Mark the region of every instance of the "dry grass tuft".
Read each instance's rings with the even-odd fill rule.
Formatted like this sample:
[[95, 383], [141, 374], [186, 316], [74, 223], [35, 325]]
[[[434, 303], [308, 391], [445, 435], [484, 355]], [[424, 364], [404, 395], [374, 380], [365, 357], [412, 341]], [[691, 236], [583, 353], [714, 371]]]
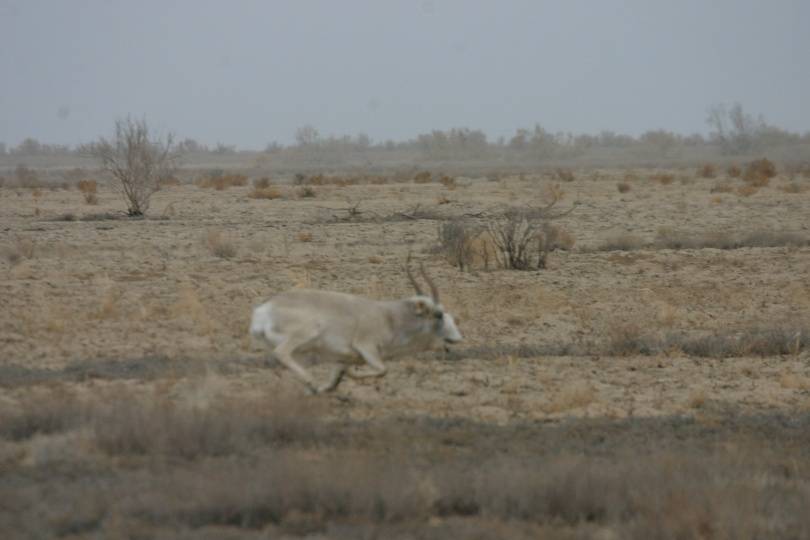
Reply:
[[644, 337], [640, 326], [633, 323], [617, 323], [608, 327], [606, 332], [607, 340], [604, 353], [613, 356], [621, 356], [648, 355], [652, 353], [653, 349], [648, 339]]
[[300, 242], [311, 242], [313, 239], [313, 234], [309, 231], [302, 231], [297, 234], [296, 239]]
[[205, 245], [211, 254], [217, 257], [226, 259], [234, 257], [237, 252], [236, 246], [232, 240], [221, 231], [213, 229], [206, 232], [203, 240]]
[[437, 250], [443, 254], [451, 264], [463, 271], [470, 268], [473, 263], [474, 258], [473, 241], [480, 232], [480, 227], [476, 226], [468, 220], [457, 218], [440, 223], [437, 232], [438, 241]]
[[36, 243], [30, 237], [17, 235], [11, 237], [11, 242], [0, 249], [0, 252], [9, 264], [13, 266], [25, 259], [33, 259], [36, 249]]
[[261, 188], [262, 187], [254, 187], [248, 194], [249, 198], [264, 200], [270, 200], [279, 199], [283, 197], [282, 192], [277, 188], [273, 186]]
[[786, 247], [801, 247], [810, 245], [810, 238], [795, 232], [758, 230], [746, 232], [717, 232], [701, 233], [682, 231], [670, 228], [660, 228], [655, 243], [655, 247], [663, 249], [724, 249]]
[[90, 205], [94, 205], [98, 204], [97, 189], [97, 181], [90, 179], [84, 179], [77, 182], [76, 186], [82, 194], [86, 204]]
[[202, 188], [211, 188], [220, 191], [233, 187], [239, 187], [246, 186], [248, 182], [247, 176], [240, 174], [224, 174], [220, 171], [215, 171], [197, 180], [196, 185]]
[[638, 250], [644, 248], [644, 241], [638, 236], [628, 232], [618, 232], [610, 235], [597, 247], [597, 251], [629, 251]]
[[733, 186], [730, 182], [724, 181], [716, 184], [710, 189], [710, 193], [731, 193], [735, 190]]
[[760, 187], [766, 186], [777, 173], [775, 164], [766, 158], [762, 158], [748, 163], [743, 174], [743, 180], [751, 186]]
[[174, 187], [182, 185], [182, 181], [178, 178], [174, 176], [168, 176], [170, 177], [160, 179], [158, 185], [160, 190], [167, 187]]
[[266, 189], [270, 187], [271, 182], [269, 177], [261, 177], [253, 181], [253, 187], [260, 190]]
[[454, 190], [457, 186], [456, 182], [456, 178], [448, 175], [442, 175], [438, 181], [445, 187], [450, 190]]
[[554, 178], [560, 181], [573, 182], [576, 178], [574, 173], [571, 169], [561, 168], [557, 168], [554, 172]]
[[702, 165], [698, 171], [698, 176], [702, 178], [715, 178], [717, 174], [717, 169], [715, 165], [710, 163], [705, 163], [707, 164]]
[[757, 185], [749, 184], [738, 187], [736, 191], [739, 196], [744, 197], [749, 197], [759, 192], [759, 188]]
[[783, 192], [791, 194], [798, 194], [807, 191], [810, 187], [805, 184], [800, 184], [796, 182], [792, 182], [782, 186], [780, 188]]
[[426, 171], [422, 171], [415, 174], [413, 178], [413, 182], [419, 184], [424, 184], [432, 182], [432, 176], [430, 172]]
[[[49, 388], [14, 403], [0, 402], [0, 442], [23, 447], [25, 456], [4, 459], [0, 498], [7, 510], [2, 522], [21, 537], [87, 537], [240, 538], [322, 536], [326, 530], [330, 538], [490, 538], [600, 538], [605, 530], [627, 539], [708, 537], [729, 538], [795, 538], [810, 527], [804, 507], [808, 492], [802, 474], [810, 443], [810, 417], [805, 413], [729, 414], [708, 425], [687, 415], [625, 420], [585, 419], [552, 423], [511, 421], [498, 425], [427, 416], [370, 420], [335, 419], [326, 414], [333, 404], [327, 399], [271, 392], [265, 398], [240, 398], [204, 383], [192, 391], [205, 394], [190, 401], [173, 397], [178, 391], [137, 392], [121, 385], [83, 396]], [[546, 409], [559, 413], [587, 406], [598, 398], [596, 388], [575, 381], [552, 396]], [[706, 391], [696, 390], [686, 406], [707, 408]]]
[[651, 176], [652, 180], [656, 181], [662, 185], [669, 185], [674, 181], [675, 177], [673, 174], [667, 173], [659, 173]]
[[316, 197], [316, 192], [314, 188], [310, 186], [301, 186], [296, 192], [297, 198], [312, 198]]
[[542, 407], [545, 413], [559, 413], [579, 408], [583, 408], [596, 401], [596, 390], [588, 383], [578, 381], [567, 385], [552, 394], [548, 402]]

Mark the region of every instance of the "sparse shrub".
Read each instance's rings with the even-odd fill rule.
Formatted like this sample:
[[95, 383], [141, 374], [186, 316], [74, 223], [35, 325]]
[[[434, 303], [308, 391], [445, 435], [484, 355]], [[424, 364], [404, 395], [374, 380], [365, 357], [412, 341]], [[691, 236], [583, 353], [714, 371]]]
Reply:
[[759, 191], [759, 186], [751, 184], [747, 184], [742, 186], [738, 187], [737, 194], [743, 197], [748, 197], [755, 194]]
[[209, 230], [205, 235], [204, 242], [209, 251], [216, 257], [227, 259], [234, 257], [236, 255], [237, 251], [235, 244], [219, 230]]
[[114, 138], [110, 141], [103, 138], [93, 145], [92, 153], [101, 163], [102, 168], [109, 173], [119, 182], [122, 194], [126, 202], [128, 215], [135, 217], [144, 215], [148, 209], [151, 197], [158, 189], [161, 181], [172, 176], [176, 168], [176, 156], [171, 135], [164, 141], [152, 139], [145, 120], [135, 121], [128, 117], [116, 121]]
[[736, 165], [732, 164], [727, 169], [727, 175], [732, 178], [738, 178], [741, 176], [742, 172], [740, 168]]
[[523, 209], [510, 209], [500, 218], [491, 220], [486, 226], [496, 247], [496, 258], [501, 268], [519, 270], [542, 269], [546, 266], [547, 253], [553, 248], [550, 239], [550, 222], [532, 216], [531, 211]]
[[479, 231], [472, 223], [463, 219], [457, 218], [440, 223], [438, 230], [438, 250], [443, 253], [450, 263], [463, 271], [470, 268], [473, 260], [473, 247], [472, 242]]
[[440, 183], [448, 189], [452, 190], [456, 188], [456, 178], [448, 175], [442, 175], [440, 179]]
[[620, 193], [626, 193], [630, 191], [631, 189], [631, 185], [626, 182], [622, 181], [617, 183], [617, 188]]
[[743, 179], [749, 184], [756, 187], [762, 187], [768, 185], [770, 179], [776, 176], [776, 168], [773, 162], [772, 162], [766, 158], [762, 158], [748, 163], [743, 174]]
[[302, 186], [295, 192], [299, 198], [312, 198], [316, 197], [316, 193], [315, 189], [309, 186]]
[[307, 243], [312, 241], [313, 239], [313, 234], [309, 231], [302, 231], [297, 234], [297, 241]]
[[707, 179], [715, 178], [717, 173], [717, 169], [715, 165], [710, 163], [705, 163], [707, 164], [702, 165], [698, 172], [698, 176], [702, 178], [709, 178]]

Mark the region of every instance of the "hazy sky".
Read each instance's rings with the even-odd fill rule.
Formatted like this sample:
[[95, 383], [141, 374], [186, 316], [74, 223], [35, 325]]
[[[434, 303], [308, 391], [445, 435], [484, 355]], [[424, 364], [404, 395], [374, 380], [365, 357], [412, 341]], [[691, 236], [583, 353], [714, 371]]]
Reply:
[[469, 1], [427, 0], [172, 1], [0, 0], [0, 140], [12, 145], [29, 136], [48, 143], [74, 144], [110, 134], [116, 117], [145, 115], [151, 126], [209, 144], [221, 142], [245, 148], [261, 148], [270, 141], [291, 142], [297, 127], [310, 123], [324, 135], [366, 133], [375, 140], [411, 138], [429, 130], [464, 126], [483, 130], [493, 139], [539, 123], [549, 130], [595, 133], [603, 129], [633, 134], [660, 127], [683, 133], [706, 132], [706, 110], [712, 103], [739, 101], [748, 113], [761, 114], [773, 124], [801, 133], [810, 129], [810, 0]]

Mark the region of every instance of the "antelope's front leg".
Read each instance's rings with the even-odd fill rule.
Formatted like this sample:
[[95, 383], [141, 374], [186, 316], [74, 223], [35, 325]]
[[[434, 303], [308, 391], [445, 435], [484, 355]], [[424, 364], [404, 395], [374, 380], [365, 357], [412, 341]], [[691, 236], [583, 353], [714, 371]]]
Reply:
[[387, 372], [387, 367], [383, 364], [375, 347], [369, 346], [354, 346], [355, 351], [363, 358], [367, 365], [371, 367], [371, 371], [363, 372], [355, 367], [349, 368], [347, 373], [351, 378], [356, 379], [375, 378], [384, 376]]

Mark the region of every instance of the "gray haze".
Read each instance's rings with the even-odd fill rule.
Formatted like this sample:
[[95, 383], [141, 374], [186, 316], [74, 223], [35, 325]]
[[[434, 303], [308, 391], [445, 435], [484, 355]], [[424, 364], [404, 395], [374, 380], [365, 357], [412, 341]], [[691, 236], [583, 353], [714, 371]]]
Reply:
[[740, 102], [746, 110], [790, 131], [810, 130], [810, 108], [804, 99], [810, 95], [810, 3], [805, 0], [571, 1], [331, 1], [64, 1], [0, 0], [0, 140], [12, 145], [29, 136], [53, 144], [77, 144], [110, 133], [114, 120], [129, 113], [146, 117], [152, 126], [211, 145], [219, 141], [243, 148], [261, 148], [270, 141], [290, 143], [298, 126], [313, 124], [322, 135], [367, 133], [374, 140], [404, 140], [430, 130], [464, 126], [481, 129], [492, 139], [538, 123], [550, 131], [596, 133], [604, 128], [635, 135], [648, 129], [663, 128], [681, 133], [706, 132], [706, 109], [714, 103]]

